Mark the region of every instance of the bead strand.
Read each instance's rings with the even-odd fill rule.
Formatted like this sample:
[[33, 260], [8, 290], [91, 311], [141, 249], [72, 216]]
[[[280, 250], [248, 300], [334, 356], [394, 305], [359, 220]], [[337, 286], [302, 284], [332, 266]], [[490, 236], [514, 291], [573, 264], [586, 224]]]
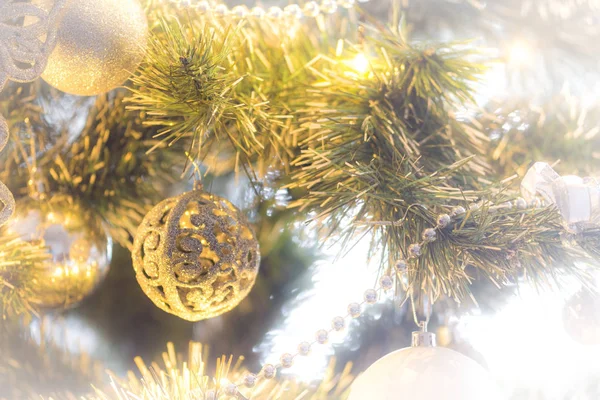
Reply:
[[[328, 344], [330, 333], [343, 331], [347, 327], [346, 318], [358, 318], [362, 313], [362, 306], [375, 304], [378, 300], [380, 293], [393, 289], [394, 283], [394, 278], [386, 274], [379, 279], [379, 287], [375, 289], [368, 289], [363, 293], [363, 301], [350, 303], [347, 308], [347, 314], [343, 316], [337, 316], [333, 318], [329, 329], [319, 329], [315, 334], [315, 338], [312, 342], [304, 341], [299, 343], [295, 352], [281, 354], [278, 364], [265, 364], [258, 374], [248, 373], [237, 383], [232, 383], [226, 386], [225, 393], [231, 396], [238, 396], [240, 387], [253, 388], [260, 379], [271, 379], [275, 377], [278, 370], [292, 367], [296, 357], [309, 355], [312, 348], [315, 344]], [[445, 228], [466, 214], [466, 209], [462, 206], [455, 206], [447, 213], [438, 215], [435, 227], [424, 229], [421, 236], [423, 241], [409, 245], [408, 254], [411, 259], [420, 257], [422, 246], [437, 240], [437, 231]], [[519, 210], [543, 207], [544, 203], [538, 199], [529, 203], [522, 198], [517, 198], [516, 200], [489, 207], [492, 211], [515, 208]], [[394, 266], [399, 276], [405, 273], [408, 265], [406, 259], [398, 259]], [[480, 209], [480, 204], [474, 203], [468, 206], [470, 211], [474, 211]]]
[[323, 0], [319, 3], [315, 1], [308, 1], [302, 6], [298, 4], [289, 4], [283, 8], [276, 6], [270, 7], [266, 10], [259, 6], [249, 9], [244, 5], [239, 5], [235, 6], [230, 10], [227, 5], [206, 0], [162, 0], [162, 2], [170, 3], [182, 9], [194, 9], [204, 14], [212, 14], [218, 17], [230, 16], [241, 19], [250, 17], [255, 18], [261, 18], [265, 17], [275, 20], [285, 18], [289, 18], [299, 20], [305, 17], [311, 18], [315, 18], [321, 14], [326, 15], [335, 13], [339, 9], [349, 9], [354, 7], [356, 2], [361, 3], [365, 3], [370, 0]]
[[[422, 250], [423, 246], [436, 240], [438, 231], [445, 228], [450, 224], [466, 214], [466, 209], [462, 206], [456, 206], [451, 209], [449, 213], [439, 214], [436, 220], [436, 226], [424, 229], [421, 235], [422, 241], [410, 244], [408, 248], [408, 259], [414, 259], [422, 255]], [[545, 207], [545, 202], [537, 198], [528, 203], [525, 199], [519, 197], [513, 201], [509, 201], [496, 205], [489, 206], [488, 210], [493, 211], [517, 209], [523, 211], [533, 208]], [[401, 259], [396, 261], [395, 265], [397, 272], [402, 273], [407, 269], [407, 263], [405, 259]], [[473, 203], [469, 205], [469, 211], [475, 211], [480, 209], [481, 205], [478, 203]]]
[[280, 363], [276, 364], [265, 364], [259, 374], [250, 373], [246, 374], [239, 383], [232, 383], [226, 386], [225, 393], [231, 396], [236, 396], [239, 392], [240, 387], [253, 388], [261, 378], [267, 379], [271, 379], [275, 377], [277, 370], [291, 367], [295, 358], [299, 356], [308, 356], [312, 348], [315, 344], [324, 344], [328, 343], [330, 333], [343, 331], [347, 326], [346, 320], [350, 318], [358, 318], [362, 313], [362, 307], [365, 305], [370, 305], [374, 304], [378, 301], [380, 292], [390, 290], [393, 286], [393, 278], [389, 275], [383, 275], [379, 281], [379, 287], [376, 289], [367, 289], [364, 293], [362, 303], [354, 302], [349, 304], [347, 308], [347, 312], [345, 316], [337, 316], [333, 318], [329, 329], [319, 329], [315, 334], [315, 338], [312, 342], [306, 341], [299, 342], [296, 352], [292, 353], [285, 353], [280, 356]]

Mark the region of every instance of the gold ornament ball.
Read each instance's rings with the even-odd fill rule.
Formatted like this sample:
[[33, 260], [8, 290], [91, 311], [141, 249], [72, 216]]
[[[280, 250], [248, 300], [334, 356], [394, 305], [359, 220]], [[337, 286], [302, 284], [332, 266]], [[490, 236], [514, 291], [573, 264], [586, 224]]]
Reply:
[[217, 316], [234, 308], [247, 296], [254, 284], [259, 269], [260, 255], [258, 243], [246, 219], [239, 209], [223, 198], [198, 190], [194, 190], [161, 202], [146, 215], [135, 236], [132, 257], [137, 279], [144, 293], [161, 309], [190, 321], [197, 321]]
[[[56, 46], [50, 56], [42, 78], [52, 86], [64, 92], [77, 95], [89, 96], [108, 92], [125, 82], [138, 66], [143, 57], [148, 34], [147, 20], [143, 9], [138, 0], [67, 0], [59, 24]], [[49, 0], [36, 0], [42, 7], [48, 7]]]
[[30, 301], [43, 308], [56, 309], [66, 309], [74, 306], [94, 291], [97, 286], [103, 281], [108, 272], [112, 253], [112, 240], [100, 226], [80, 218], [81, 213], [69, 212], [51, 212], [38, 209], [28, 209], [28, 211], [16, 215], [8, 222], [8, 231], [19, 235], [22, 240], [45, 246], [48, 253], [48, 259], [37, 272], [34, 282], [35, 297]]

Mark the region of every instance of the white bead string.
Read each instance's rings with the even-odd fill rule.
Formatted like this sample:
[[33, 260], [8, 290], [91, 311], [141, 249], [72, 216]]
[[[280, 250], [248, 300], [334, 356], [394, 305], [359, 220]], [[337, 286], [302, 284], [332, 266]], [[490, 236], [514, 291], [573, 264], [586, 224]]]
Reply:
[[[454, 206], [449, 213], [439, 214], [436, 220], [436, 226], [424, 229], [421, 235], [422, 241], [410, 244], [407, 253], [406, 257], [410, 259], [418, 258], [422, 253], [423, 246], [437, 239], [437, 231], [443, 229], [458, 218], [466, 214], [466, 209], [462, 206]], [[488, 207], [487, 211], [494, 212], [504, 210], [510, 210], [514, 208], [523, 211], [530, 209], [545, 207], [545, 201], [539, 198], [535, 198], [529, 203], [521, 197], [519, 197], [513, 201], [508, 201], [498, 205], [492, 205]], [[388, 221], [365, 221], [364, 225], [388, 225], [399, 226], [404, 222], [405, 217], [397, 221], [390, 222]], [[407, 266], [406, 259], [400, 259], [395, 263], [397, 271], [405, 270]], [[478, 211], [481, 207], [481, 203], [473, 203], [468, 206], [470, 211]]]
[[289, 368], [293, 365], [294, 359], [299, 356], [308, 356], [312, 347], [317, 344], [327, 344], [329, 340], [329, 335], [333, 332], [339, 332], [343, 330], [348, 326], [347, 320], [357, 318], [361, 315], [363, 306], [375, 304], [379, 300], [380, 293], [392, 289], [393, 285], [393, 278], [388, 275], [383, 275], [380, 279], [380, 286], [376, 289], [368, 289], [364, 292], [363, 299], [360, 303], [356, 302], [348, 304], [347, 313], [343, 316], [337, 316], [332, 319], [331, 327], [327, 329], [319, 329], [315, 334], [314, 340], [300, 342], [295, 352], [281, 354], [279, 364], [265, 364], [258, 374], [248, 373], [238, 383], [231, 383], [225, 387], [225, 394], [232, 396], [242, 396], [238, 389], [241, 387], [252, 388], [262, 379], [271, 379], [276, 376], [277, 370]]
[[[312, 347], [316, 344], [324, 344], [328, 343], [330, 333], [344, 330], [347, 326], [346, 320], [350, 318], [356, 318], [362, 315], [362, 306], [376, 304], [381, 293], [393, 289], [394, 285], [394, 279], [391, 275], [385, 274], [379, 280], [379, 287], [375, 289], [367, 289], [364, 293], [362, 303], [355, 302], [348, 304], [346, 316], [337, 316], [332, 319], [332, 324], [330, 328], [317, 330], [314, 341], [303, 341], [299, 343], [296, 352], [290, 353], [285, 353], [280, 356], [280, 364], [265, 364], [258, 374], [249, 373], [244, 376], [241, 381], [227, 385], [225, 389], [226, 395], [243, 397], [239, 390], [240, 387], [252, 388], [262, 379], [271, 379], [276, 376], [277, 370], [292, 367], [295, 357], [302, 356], [308, 356]], [[466, 214], [466, 209], [460, 205], [451, 209], [450, 214], [440, 214], [437, 219], [437, 225], [433, 228], [426, 228], [422, 234], [423, 241], [409, 245], [409, 258], [416, 258], [420, 256], [422, 246], [436, 240], [437, 231], [446, 227], [451, 223]], [[490, 206], [488, 210], [495, 211], [516, 208], [520, 210], [526, 210], [532, 208], [539, 208], [544, 206], [544, 202], [536, 198], [529, 204], [521, 197], [511, 202], [506, 202], [496, 206]], [[405, 259], [399, 259], [395, 264], [396, 274], [399, 278], [406, 272], [408, 264]], [[426, 331], [430, 314], [428, 311], [426, 321], [419, 321], [415, 313], [415, 322], [422, 330]], [[478, 210], [481, 206], [477, 202], [469, 205], [469, 210]], [[412, 294], [409, 294], [414, 312], [416, 312]]]
[[[50, 3], [52, 7], [47, 11], [35, 4], [23, 2], [0, 2], [0, 92], [2, 91], [7, 81], [28, 82], [37, 79], [45, 69], [49, 56], [56, 43], [60, 13], [67, 0], [56, 0]], [[0, 226], [7, 222], [14, 212], [15, 208], [15, 201], [13, 195], [5, 184], [0, 181]], [[0, 113], [0, 152], [6, 145], [9, 138], [9, 127], [4, 117]], [[6, 22], [24, 19], [32, 16], [38, 19], [36, 23], [27, 25], [15, 25]], [[39, 37], [46, 37], [43, 41]]]
[[299, 20], [305, 17], [310, 18], [315, 18], [321, 14], [327, 15], [335, 13], [339, 9], [349, 9], [354, 7], [356, 3], [365, 3], [370, 0], [323, 0], [319, 3], [315, 1], [308, 1], [302, 6], [298, 4], [289, 4], [283, 8], [276, 6], [265, 9], [259, 6], [250, 9], [244, 5], [237, 5], [230, 9], [225, 4], [204, 0], [161, 0], [183, 9], [194, 9], [204, 14], [212, 14], [219, 17], [231, 16], [237, 18], [261, 18], [265, 17], [272, 19], [290, 18]]

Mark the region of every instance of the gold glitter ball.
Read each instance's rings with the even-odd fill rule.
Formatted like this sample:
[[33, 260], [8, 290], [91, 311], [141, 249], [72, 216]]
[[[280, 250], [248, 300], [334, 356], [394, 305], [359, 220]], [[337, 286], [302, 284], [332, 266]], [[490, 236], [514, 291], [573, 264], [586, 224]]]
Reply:
[[[136, 69], [143, 57], [148, 34], [147, 20], [142, 7], [138, 0], [67, 0], [58, 29], [56, 46], [50, 56], [42, 78], [52, 86], [64, 92], [77, 95], [90, 96], [107, 92], [124, 83]], [[52, 2], [48, 0], [34, 0], [47, 9]]]
[[93, 292], [105, 278], [109, 270], [112, 253], [112, 240], [97, 221], [84, 220], [80, 212], [64, 211], [50, 211], [44, 207], [38, 208], [25, 207], [21, 204], [17, 213], [7, 224], [7, 232], [18, 234], [21, 240], [45, 246], [48, 258], [35, 274], [33, 285], [34, 293], [30, 301], [43, 308], [52, 309], [65, 309], [73, 307]]
[[136, 234], [132, 254], [133, 264], [138, 282], [146, 295], [161, 309], [190, 321], [197, 321], [217, 316], [234, 308], [247, 296], [254, 284], [259, 269], [260, 255], [258, 243], [242, 212], [225, 199], [198, 190], [194, 190], [161, 202], [146, 215]]

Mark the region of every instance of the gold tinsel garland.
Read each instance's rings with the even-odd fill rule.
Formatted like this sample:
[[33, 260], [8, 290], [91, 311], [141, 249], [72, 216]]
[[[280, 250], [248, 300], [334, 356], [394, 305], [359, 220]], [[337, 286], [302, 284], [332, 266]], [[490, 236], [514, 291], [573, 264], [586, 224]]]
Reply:
[[[167, 351], [162, 354], [163, 367], [155, 362], [147, 365], [141, 357], [136, 357], [135, 362], [141, 375], [141, 377], [130, 371], [125, 379], [121, 379], [110, 373], [111, 378], [110, 389], [95, 388], [95, 395], [83, 398], [86, 400], [165, 400], [183, 400], [194, 399], [203, 400], [232, 398], [224, 393], [228, 383], [241, 381], [248, 372], [242, 365], [244, 358], [223, 355], [216, 360], [214, 376], [209, 376], [208, 348], [197, 342], [190, 342], [187, 358], [176, 352], [173, 343], [167, 343]], [[265, 399], [299, 399], [312, 400], [345, 398], [354, 377], [350, 374], [351, 364], [347, 364], [340, 373], [335, 373], [335, 361], [332, 359], [322, 379], [318, 384], [306, 384], [290, 379], [280, 379], [262, 380], [255, 388], [242, 390], [240, 398]]]

